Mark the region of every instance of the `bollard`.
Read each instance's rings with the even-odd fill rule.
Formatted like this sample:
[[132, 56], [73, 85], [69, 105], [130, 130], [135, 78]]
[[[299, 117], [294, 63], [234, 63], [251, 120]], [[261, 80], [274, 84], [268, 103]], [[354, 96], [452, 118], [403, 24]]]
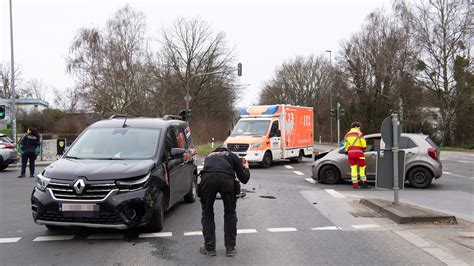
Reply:
[[322, 139], [320, 135], [319, 137], [319, 144], [323, 143], [322, 142]]
[[212, 148], [214, 148], [214, 138], [212, 138], [211, 147]]

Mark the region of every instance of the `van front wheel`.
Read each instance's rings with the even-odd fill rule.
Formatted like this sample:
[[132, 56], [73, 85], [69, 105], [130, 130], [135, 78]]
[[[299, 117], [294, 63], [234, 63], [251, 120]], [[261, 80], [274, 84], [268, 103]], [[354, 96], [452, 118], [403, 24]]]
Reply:
[[269, 168], [271, 166], [272, 162], [272, 156], [270, 152], [268, 150], [264, 155], [263, 159], [261, 163], [261, 167], [264, 168]]

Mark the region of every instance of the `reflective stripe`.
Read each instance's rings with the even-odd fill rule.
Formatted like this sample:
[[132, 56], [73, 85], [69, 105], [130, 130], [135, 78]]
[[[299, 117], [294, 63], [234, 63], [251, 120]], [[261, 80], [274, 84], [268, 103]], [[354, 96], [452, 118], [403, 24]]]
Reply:
[[353, 153], [358, 152], [359, 153], [363, 153], [363, 151], [361, 150], [349, 150], [348, 153]]

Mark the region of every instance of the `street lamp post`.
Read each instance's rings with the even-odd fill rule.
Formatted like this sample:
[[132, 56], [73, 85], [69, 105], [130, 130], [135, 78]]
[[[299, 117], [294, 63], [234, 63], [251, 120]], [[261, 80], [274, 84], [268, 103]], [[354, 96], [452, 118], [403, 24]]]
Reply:
[[12, 111], [12, 134], [14, 144], [16, 147], [16, 140], [17, 142], [16, 135], [17, 131], [16, 124], [16, 102], [15, 83], [15, 79], [14, 60], [14, 56], [13, 35], [13, 29], [12, 8], [12, 0], [9, 1], [10, 7], [10, 27], [11, 49], [11, 85]]
[[[330, 115], [330, 143], [334, 142], [333, 141], [333, 131], [332, 118]], [[331, 74], [332, 72], [332, 57], [331, 55], [332, 51], [330, 50], [326, 50], [327, 53], [329, 53], [330, 64], [331, 68]], [[332, 96], [333, 90], [331, 85], [330, 94], [330, 110], [332, 107]]]

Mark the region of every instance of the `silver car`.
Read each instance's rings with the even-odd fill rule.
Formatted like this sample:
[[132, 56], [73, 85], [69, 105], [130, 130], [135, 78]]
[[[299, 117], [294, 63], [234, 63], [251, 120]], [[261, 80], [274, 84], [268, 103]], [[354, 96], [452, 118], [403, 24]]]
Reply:
[[5, 135], [4, 134], [0, 134], [0, 171], [2, 171], [7, 168], [9, 164], [17, 163], [19, 159], [17, 152], [12, 140]]
[[[434, 178], [437, 179], [441, 177], [442, 173], [442, 165], [440, 159], [440, 152], [438, 147], [427, 135], [403, 133], [400, 140], [399, 148], [405, 151], [405, 178], [414, 188], [425, 188], [429, 186]], [[320, 183], [333, 184], [340, 182], [342, 179], [347, 180], [351, 180], [351, 170], [349, 165], [343, 148], [338, 148], [318, 154], [315, 158], [312, 168], [312, 178]], [[368, 180], [375, 180], [377, 152], [384, 148], [385, 146], [380, 134], [371, 134], [366, 136], [367, 146], [365, 154], [366, 160], [366, 174]]]

